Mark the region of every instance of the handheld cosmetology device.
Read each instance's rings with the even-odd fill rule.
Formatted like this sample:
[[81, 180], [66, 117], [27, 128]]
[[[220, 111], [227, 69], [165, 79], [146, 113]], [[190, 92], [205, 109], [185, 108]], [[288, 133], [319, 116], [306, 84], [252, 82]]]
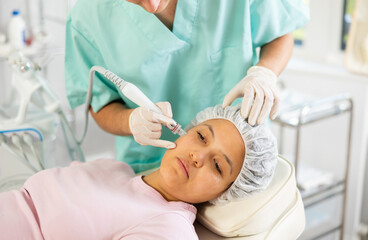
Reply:
[[[85, 115], [86, 122], [84, 131], [81, 142], [85, 136], [87, 129], [89, 106], [91, 101], [94, 75], [96, 71], [100, 73], [117, 86], [126, 97], [133, 102], [139, 106], [147, 108], [159, 114], [163, 114], [161, 110], [137, 87], [133, 84], [126, 81], [122, 79], [118, 76], [110, 71], [102, 67], [98, 66], [93, 66], [90, 71], [90, 80], [88, 92], [86, 100], [86, 108]], [[186, 133], [182, 128], [180, 124], [174, 121], [174, 124], [165, 125], [173, 134], [177, 134], [181, 136], [185, 135]]]

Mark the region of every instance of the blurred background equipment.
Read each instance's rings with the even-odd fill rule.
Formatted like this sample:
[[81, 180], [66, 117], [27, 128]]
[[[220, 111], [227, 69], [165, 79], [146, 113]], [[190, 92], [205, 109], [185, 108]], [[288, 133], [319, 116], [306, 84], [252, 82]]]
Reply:
[[[306, 227], [303, 233], [298, 239], [302, 240], [321, 239], [344, 239], [344, 232], [346, 208], [347, 189], [349, 176], [349, 172], [351, 149], [351, 140], [353, 117], [353, 102], [349, 94], [340, 94], [324, 98], [318, 98], [288, 89], [284, 89], [281, 94], [282, 98], [282, 102], [279, 115], [274, 121], [278, 125], [279, 137], [279, 153], [288, 157], [294, 164], [297, 184], [303, 199], [306, 216]], [[304, 162], [300, 157], [301, 153], [302, 133], [306, 125], [314, 125], [345, 113], [348, 113], [348, 118], [339, 119], [340, 123], [337, 129], [330, 131], [340, 131], [344, 128], [347, 129], [345, 138], [338, 139], [346, 145], [345, 162], [335, 162], [341, 168], [325, 167], [323, 165], [324, 160], [322, 156], [315, 155], [314, 163], [309, 159], [304, 158]], [[286, 127], [295, 130], [295, 138], [292, 152], [285, 151], [285, 142], [284, 133]], [[333, 141], [330, 136], [332, 136], [333, 132], [325, 134], [327, 141]], [[327, 153], [335, 150], [326, 148]]]
[[14, 10], [12, 14], [12, 16], [9, 22], [8, 31], [9, 45], [14, 49], [22, 49], [26, 44], [26, 26], [24, 21], [19, 11], [20, 10]]
[[[24, 57], [21, 52], [13, 52], [8, 58], [9, 63], [12, 67], [12, 84], [11, 93], [9, 99], [0, 106], [0, 146], [4, 148], [20, 161], [28, 174], [22, 174], [18, 176], [22, 179], [7, 178], [0, 181], [0, 191], [5, 191], [12, 187], [12, 184], [21, 184], [29, 175], [46, 168], [60, 166], [65, 166], [75, 160], [84, 161], [84, 156], [82, 151], [67, 120], [66, 116], [61, 107], [60, 101], [56, 95], [49, 87], [45, 80], [40, 75], [41, 67], [37, 64]], [[56, 138], [61, 138], [57, 134], [59, 128], [61, 128], [66, 144], [64, 151], [69, 152], [69, 158], [60, 159], [56, 154], [56, 148], [61, 148], [60, 144], [55, 144]]]

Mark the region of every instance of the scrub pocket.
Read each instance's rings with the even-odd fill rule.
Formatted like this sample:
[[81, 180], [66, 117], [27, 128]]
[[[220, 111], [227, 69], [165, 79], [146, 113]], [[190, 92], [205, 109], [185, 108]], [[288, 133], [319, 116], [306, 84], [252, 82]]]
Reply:
[[232, 47], [230, 48], [225, 48], [215, 53], [210, 56], [210, 60], [212, 65], [213, 79], [214, 83], [217, 87], [216, 89], [216, 93], [221, 99], [221, 103], [225, 96], [246, 74], [247, 69], [252, 65], [252, 59], [246, 59], [243, 48], [239, 47]]

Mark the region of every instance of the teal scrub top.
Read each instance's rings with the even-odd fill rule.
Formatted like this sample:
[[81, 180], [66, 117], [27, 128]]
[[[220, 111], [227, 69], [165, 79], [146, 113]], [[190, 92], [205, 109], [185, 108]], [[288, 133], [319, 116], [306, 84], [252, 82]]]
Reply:
[[[102, 66], [137, 86], [154, 102], [167, 101], [172, 104], [173, 118], [185, 127], [197, 113], [207, 107], [222, 103], [224, 97], [232, 87], [246, 75], [247, 69], [258, 62], [257, 48], [304, 25], [308, 20], [308, 9], [301, 0], [178, 0], [172, 32], [155, 15], [147, 12], [139, 6], [122, 0], [79, 0], [69, 14], [66, 26], [65, 75], [67, 97], [72, 108], [85, 103], [89, 80], [89, 69], [95, 65]], [[166, 149], [149, 146], [142, 146], [134, 141], [133, 136], [116, 138], [117, 159], [128, 163], [137, 172], [158, 167]], [[129, 109], [138, 107], [129, 100], [111, 83], [97, 73], [93, 88], [92, 108], [96, 112], [111, 101], [122, 101]], [[161, 138], [174, 141], [177, 137], [164, 128]]]

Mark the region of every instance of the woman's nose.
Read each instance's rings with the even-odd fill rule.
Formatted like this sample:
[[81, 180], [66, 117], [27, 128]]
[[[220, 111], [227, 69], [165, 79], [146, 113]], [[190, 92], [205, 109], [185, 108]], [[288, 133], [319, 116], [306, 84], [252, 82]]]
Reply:
[[190, 157], [193, 164], [197, 167], [202, 167], [206, 158], [208, 154], [204, 151], [193, 151], [190, 153]]

